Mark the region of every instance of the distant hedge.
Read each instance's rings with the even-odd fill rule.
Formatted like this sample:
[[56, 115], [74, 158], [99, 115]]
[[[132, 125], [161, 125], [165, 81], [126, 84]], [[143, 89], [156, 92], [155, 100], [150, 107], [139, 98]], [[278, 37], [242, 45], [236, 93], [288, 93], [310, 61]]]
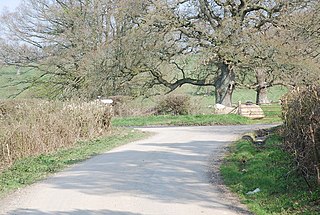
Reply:
[[286, 95], [283, 99], [283, 103], [282, 107], [283, 111], [285, 143], [286, 149], [290, 151], [295, 157], [297, 166], [311, 188], [315, 186], [320, 186], [320, 86], [312, 86], [302, 90], [296, 90]]

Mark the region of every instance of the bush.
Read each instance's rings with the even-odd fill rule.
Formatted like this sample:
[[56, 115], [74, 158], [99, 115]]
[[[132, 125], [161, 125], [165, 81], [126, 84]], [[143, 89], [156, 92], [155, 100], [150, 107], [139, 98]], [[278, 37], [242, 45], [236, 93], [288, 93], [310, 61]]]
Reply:
[[133, 97], [127, 96], [110, 96], [112, 97], [108, 97], [113, 100], [113, 105], [114, 115], [119, 117], [138, 116], [144, 115], [148, 115], [152, 114], [147, 111], [146, 108], [143, 107], [142, 102], [143, 101], [136, 100], [138, 99]]
[[160, 115], [165, 115], [169, 114], [174, 115], [186, 115], [190, 113], [191, 111], [191, 105], [190, 101], [191, 101], [190, 97], [186, 95], [170, 95], [163, 97], [158, 104], [155, 109], [156, 109], [156, 113]]
[[285, 96], [282, 102], [284, 125], [285, 146], [295, 157], [299, 169], [308, 183], [310, 187], [317, 181], [318, 185], [320, 185], [320, 87], [315, 87], [313, 86], [301, 91], [302, 90], [297, 90]]
[[91, 139], [106, 133], [109, 129], [112, 115], [110, 109], [99, 103], [94, 102], [90, 103], [76, 102], [42, 101], [38, 100], [6, 100], [0, 102], [0, 171], [6, 166], [10, 166], [14, 161], [20, 158], [51, 152], [59, 148], [70, 147], [74, 145], [78, 140]]

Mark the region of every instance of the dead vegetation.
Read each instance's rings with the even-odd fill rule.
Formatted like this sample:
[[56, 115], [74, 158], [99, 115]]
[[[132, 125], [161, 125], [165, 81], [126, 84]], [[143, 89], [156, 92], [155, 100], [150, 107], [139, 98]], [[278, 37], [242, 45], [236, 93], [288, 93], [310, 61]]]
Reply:
[[57, 149], [71, 147], [79, 140], [90, 139], [104, 134], [109, 131], [110, 123], [112, 114], [110, 110], [105, 106], [96, 102], [87, 103], [78, 101], [67, 102], [53, 101], [27, 100], [5, 100], [0, 102], [0, 170], [8, 167], [16, 160], [24, 157], [38, 155], [44, 153], [49, 153]]
[[173, 94], [162, 97], [155, 108], [156, 110], [156, 114], [161, 115], [187, 115], [191, 113], [191, 100], [190, 96], [179, 94]]
[[296, 163], [299, 170], [301, 172], [309, 186], [311, 188], [316, 184], [320, 185], [320, 87], [312, 86], [302, 90], [298, 89], [284, 97], [283, 102], [284, 135], [286, 148], [292, 153], [295, 158]]

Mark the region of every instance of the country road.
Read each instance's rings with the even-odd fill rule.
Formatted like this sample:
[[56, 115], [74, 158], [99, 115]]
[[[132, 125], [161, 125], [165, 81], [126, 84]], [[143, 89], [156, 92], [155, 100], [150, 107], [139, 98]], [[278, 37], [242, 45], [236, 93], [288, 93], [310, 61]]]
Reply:
[[0, 214], [9, 214], [52, 215], [56, 214], [67, 215], [92, 214], [117, 215], [215, 215], [249, 214], [240, 205], [228, 199], [215, 181], [211, 164], [216, 162], [223, 154], [225, 147], [244, 133], [256, 129], [270, 127], [266, 125], [252, 125], [248, 126], [225, 126], [138, 128], [142, 130], [157, 133], [148, 139], [128, 144], [92, 158], [79, 164], [75, 165], [40, 182], [14, 193], [6, 198], [0, 201]]

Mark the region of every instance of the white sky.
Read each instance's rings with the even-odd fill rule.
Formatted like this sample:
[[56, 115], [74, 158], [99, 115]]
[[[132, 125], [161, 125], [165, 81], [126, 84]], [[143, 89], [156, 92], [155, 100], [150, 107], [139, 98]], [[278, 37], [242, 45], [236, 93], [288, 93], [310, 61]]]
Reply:
[[23, 0], [0, 0], [0, 11], [1, 11], [6, 7], [10, 10], [14, 10], [20, 3]]

